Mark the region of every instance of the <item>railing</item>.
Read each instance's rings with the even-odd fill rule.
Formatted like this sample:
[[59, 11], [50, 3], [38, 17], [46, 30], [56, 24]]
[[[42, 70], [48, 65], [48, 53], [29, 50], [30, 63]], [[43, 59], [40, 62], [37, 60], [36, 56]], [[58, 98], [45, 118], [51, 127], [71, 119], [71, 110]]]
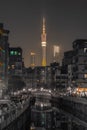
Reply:
[[68, 114], [66, 115], [70, 115], [70, 118], [71, 116], [73, 120], [75, 120], [87, 128], [87, 99], [74, 97], [62, 97], [59, 99], [61, 103], [60, 104], [60, 109], [64, 111], [66, 113]]
[[29, 102], [30, 98], [25, 99], [27, 100], [23, 100], [23, 102], [20, 102], [17, 104], [16, 105], [13, 109], [10, 108], [9, 110], [3, 111], [0, 113], [0, 130], [4, 130], [2, 129], [4, 128], [9, 125], [9, 124], [15, 120], [24, 112], [25, 112], [25, 111], [29, 106]]

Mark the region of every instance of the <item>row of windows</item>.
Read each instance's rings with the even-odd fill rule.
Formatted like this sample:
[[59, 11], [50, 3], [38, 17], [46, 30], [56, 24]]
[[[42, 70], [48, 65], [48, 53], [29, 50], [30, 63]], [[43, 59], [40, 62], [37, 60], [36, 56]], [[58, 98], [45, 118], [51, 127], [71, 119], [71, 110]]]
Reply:
[[74, 72], [79, 71], [86, 71], [87, 69], [87, 65], [82, 65], [84, 66], [79, 66], [73, 67], [73, 70]]
[[[87, 79], [87, 73], [83, 74], [82, 75], [83, 78], [81, 79]], [[72, 77], [76, 79], [78, 79], [78, 75], [73, 75]]]
[[15, 56], [21, 55], [21, 52], [17, 51], [10, 51], [10, 56], [16, 55]]
[[9, 68], [7, 69], [21, 69], [22, 67], [23, 66], [18, 66], [12, 65], [7, 67]]

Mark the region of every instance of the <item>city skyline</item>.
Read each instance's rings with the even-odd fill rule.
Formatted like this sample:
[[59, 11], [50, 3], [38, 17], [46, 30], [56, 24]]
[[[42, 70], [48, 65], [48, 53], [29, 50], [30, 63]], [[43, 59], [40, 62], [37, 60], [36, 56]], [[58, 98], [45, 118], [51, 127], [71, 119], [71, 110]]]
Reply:
[[87, 13], [86, 15], [87, 10], [86, 5], [87, 5], [87, 1], [85, 0], [65, 0], [67, 1], [61, 0], [37, 0], [37, 2], [34, 0], [16, 1], [18, 0], [13, 1], [9, 0], [8, 1], [2, 0], [0, 6], [0, 23], [4, 23], [5, 28], [9, 30], [10, 30], [9, 37], [9, 43], [11, 47], [21, 47], [23, 50], [23, 56], [25, 64], [25, 66], [29, 67], [30, 65], [30, 55], [31, 51], [35, 52], [37, 56], [36, 57], [36, 64], [41, 65], [41, 52], [42, 54], [41, 42], [42, 21], [43, 16], [45, 17], [46, 21], [47, 41], [47, 58], [48, 64], [53, 61], [52, 56], [53, 54], [52, 49], [53, 45], [59, 45], [60, 47], [60, 60], [62, 57], [64, 52], [72, 49], [72, 42], [78, 38], [83, 39], [87, 39], [87, 24], [86, 26], [87, 20]]

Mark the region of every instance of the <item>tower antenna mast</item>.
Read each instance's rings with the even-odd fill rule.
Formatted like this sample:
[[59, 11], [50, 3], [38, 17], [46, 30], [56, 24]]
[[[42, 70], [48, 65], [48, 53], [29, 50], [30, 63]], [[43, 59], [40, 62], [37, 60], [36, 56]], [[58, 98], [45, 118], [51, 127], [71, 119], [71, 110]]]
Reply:
[[46, 29], [45, 22], [45, 18], [43, 16], [43, 25], [41, 37], [41, 41], [42, 51], [42, 66], [46, 66]]

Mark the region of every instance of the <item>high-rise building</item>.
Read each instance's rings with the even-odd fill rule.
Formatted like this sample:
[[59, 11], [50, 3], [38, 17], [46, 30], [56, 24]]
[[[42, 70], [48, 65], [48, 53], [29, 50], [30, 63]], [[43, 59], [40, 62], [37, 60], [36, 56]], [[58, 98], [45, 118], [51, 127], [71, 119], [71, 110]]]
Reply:
[[65, 52], [64, 55], [64, 57], [62, 62], [62, 66], [63, 70], [65, 67], [65, 70], [68, 75], [68, 85], [66, 86], [72, 86], [77, 87], [75, 86], [82, 87], [87, 87], [87, 39], [79, 39], [75, 40], [72, 44], [73, 46], [73, 50]]
[[10, 47], [9, 50], [9, 74], [12, 75], [20, 75], [21, 77], [22, 74], [23, 62], [22, 58], [23, 60], [22, 55], [22, 49], [19, 47]]
[[[1, 82], [5, 83], [3, 84], [7, 86], [8, 84], [8, 50], [9, 46], [8, 39], [9, 30], [4, 29], [3, 24], [4, 23], [0, 23], [0, 84], [2, 83]], [[0, 91], [2, 86], [1, 84], [0, 86]]]
[[46, 66], [46, 31], [45, 22], [45, 18], [43, 16], [43, 27], [41, 36], [41, 40], [42, 52], [42, 66]]
[[54, 62], [58, 62], [59, 61], [58, 57], [59, 59], [59, 50], [60, 52], [59, 48], [60, 49], [58, 45], [54, 45], [53, 48], [53, 58]]
[[74, 41], [73, 44], [73, 49], [75, 53], [73, 59], [73, 65], [74, 63], [73, 70], [73, 79], [75, 83], [76, 81], [77, 86], [82, 87], [87, 87], [87, 39], [78, 39]]
[[33, 52], [30, 53], [31, 59], [31, 67], [35, 67], [35, 53]]
[[62, 72], [68, 75], [64, 76], [67, 77], [68, 76], [67, 80], [66, 78], [68, 84], [66, 85], [71, 87], [72, 86], [73, 78], [73, 66], [74, 66], [73, 62], [73, 58], [75, 54], [74, 50], [70, 50], [65, 52], [64, 51], [64, 56], [62, 62]]

